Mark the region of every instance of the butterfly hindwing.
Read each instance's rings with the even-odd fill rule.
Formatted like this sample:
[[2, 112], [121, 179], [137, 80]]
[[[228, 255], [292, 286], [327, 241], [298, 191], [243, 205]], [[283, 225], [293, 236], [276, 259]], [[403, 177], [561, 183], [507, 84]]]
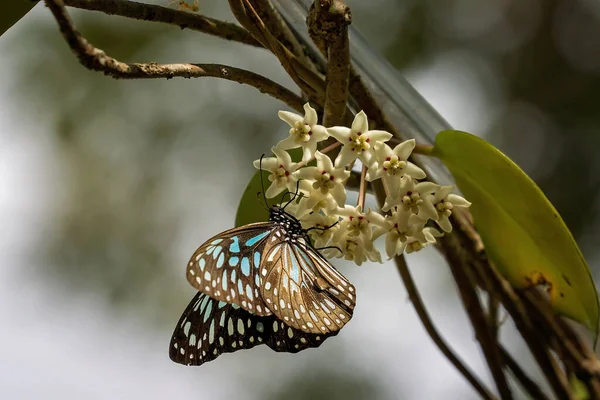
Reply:
[[261, 278], [258, 272], [265, 245], [275, 226], [271, 222], [247, 224], [243, 227], [231, 229], [213, 237], [200, 246], [189, 261], [186, 274], [189, 282], [193, 287], [215, 299], [229, 303], [235, 304], [257, 315], [270, 315], [271, 311], [265, 306], [259, 291]]
[[318, 346], [329, 337], [338, 333], [336, 332], [318, 335], [306, 333], [288, 326], [273, 316], [256, 316], [235, 305], [216, 300], [203, 293], [199, 292], [191, 301], [181, 317], [176, 327], [171, 340], [169, 352], [170, 358], [175, 362], [186, 365], [200, 365], [206, 362], [213, 360], [223, 353], [228, 353], [243, 349], [248, 349], [264, 343], [275, 351], [295, 353], [304, 349]]
[[302, 237], [293, 241], [282, 241], [268, 247], [266, 251], [265, 259], [261, 265], [262, 284], [260, 292], [267, 306], [278, 318], [293, 328], [314, 334], [335, 332], [341, 329], [351, 318], [355, 304], [355, 288]]

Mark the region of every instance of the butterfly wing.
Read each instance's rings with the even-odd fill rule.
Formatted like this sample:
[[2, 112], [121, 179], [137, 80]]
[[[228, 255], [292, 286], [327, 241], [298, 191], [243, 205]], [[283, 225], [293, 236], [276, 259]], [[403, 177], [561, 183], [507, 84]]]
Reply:
[[248, 349], [261, 344], [266, 344], [275, 351], [295, 353], [310, 347], [318, 347], [325, 340], [338, 332], [319, 335], [310, 334], [289, 327], [272, 315], [264, 317], [254, 315], [235, 305], [216, 300], [199, 291], [189, 304], [180, 319], [174, 331], [169, 348], [169, 357], [175, 362], [186, 365], [200, 365], [206, 362], [213, 360], [223, 353], [229, 353], [244, 349]]
[[341, 329], [351, 318], [355, 304], [355, 287], [315, 250], [302, 239], [296, 243], [286, 241], [278, 242], [266, 250], [266, 257], [261, 266], [262, 281], [261, 294], [267, 306], [276, 316], [290, 327], [314, 334], [335, 332]]
[[211, 238], [198, 248], [190, 260], [187, 267], [187, 279], [193, 287], [215, 299], [229, 303], [235, 304], [257, 315], [268, 315], [272, 314], [263, 301], [259, 292], [261, 278], [258, 270], [266, 243], [275, 226], [271, 222], [265, 222], [246, 225], [241, 227], [228, 230]]

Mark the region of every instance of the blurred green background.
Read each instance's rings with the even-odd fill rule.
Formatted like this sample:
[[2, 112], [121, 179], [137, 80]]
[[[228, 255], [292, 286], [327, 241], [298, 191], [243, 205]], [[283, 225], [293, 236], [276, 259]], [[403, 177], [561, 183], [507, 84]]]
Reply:
[[[474, 399], [476, 395], [434, 346], [421, 327], [392, 264], [356, 266], [339, 262], [335, 264], [357, 285], [359, 300], [352, 323], [320, 348], [285, 356], [263, 348], [226, 355], [200, 368], [185, 368], [169, 361], [167, 348], [174, 325], [194, 293], [184, 278], [184, 265], [197, 246], [210, 236], [233, 225], [237, 202], [254, 171], [250, 163], [288, 133], [276, 112], [286, 107], [248, 87], [214, 79], [116, 81], [82, 68], [62, 40], [50, 13], [41, 4], [0, 38], [0, 245], [4, 257], [0, 271], [0, 398], [13, 399], [195, 398], [200, 399]], [[456, 128], [483, 136], [510, 156], [538, 182], [573, 232], [598, 280], [598, 218], [600, 105], [596, 98], [600, 84], [600, 4], [592, 0], [453, 0], [348, 2], [353, 11], [353, 23]], [[92, 43], [120, 60], [132, 62], [215, 62], [246, 68], [291, 85], [277, 61], [268, 53], [181, 29], [71, 9], [77, 26]], [[408, 259], [436, 324], [458, 351], [490, 386], [491, 382], [447, 271], [437, 252], [428, 249]], [[534, 376], [540, 376], [509, 321], [501, 337]], [[224, 1], [200, 2], [206, 15], [233, 21]]]

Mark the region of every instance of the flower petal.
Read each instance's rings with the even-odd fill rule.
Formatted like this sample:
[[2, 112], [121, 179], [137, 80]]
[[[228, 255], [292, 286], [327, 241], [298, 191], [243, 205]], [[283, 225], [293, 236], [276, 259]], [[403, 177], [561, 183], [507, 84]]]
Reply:
[[439, 218], [439, 215], [435, 207], [430, 201], [426, 200], [422, 203], [422, 204], [418, 206], [419, 210], [419, 217], [424, 220], [429, 219], [435, 220], [436, 222]]
[[397, 242], [399, 242], [396, 235], [394, 234], [389, 234], [386, 236], [385, 243], [386, 253], [389, 258], [393, 258], [396, 254], [397, 246]]
[[288, 136], [288, 137], [284, 139], [277, 143], [275, 147], [279, 149], [286, 150], [296, 148], [301, 146], [301, 145], [297, 140], [295, 136]]
[[279, 118], [285, 122], [292, 127], [294, 127], [295, 123], [299, 121], [303, 121], [303, 117], [294, 113], [287, 111], [279, 111], [278, 114]]
[[454, 206], [463, 207], [469, 207], [472, 203], [468, 201], [462, 197], [455, 194], [449, 194], [447, 198], [447, 200], [451, 202]]
[[344, 146], [338, 155], [335, 161], [336, 168], [337, 167], [343, 167], [348, 165], [356, 159], [358, 155], [349, 148], [345, 146]]
[[310, 181], [314, 181], [315, 175], [319, 173], [317, 167], [303, 167], [305, 168], [301, 168], [294, 172], [294, 177], [295, 175], [296, 179], [303, 180], [303, 182]]
[[318, 142], [322, 141], [328, 138], [330, 136], [329, 135], [327, 130], [328, 129], [321, 125], [315, 125], [311, 126], [312, 135], [311, 140]]
[[351, 127], [352, 131], [357, 132], [366, 133], [368, 130], [368, 119], [366, 114], [361, 110], [360, 112], [356, 114]]
[[273, 181], [267, 190], [266, 189], [265, 196], [268, 198], [272, 198], [282, 192], [284, 188], [279, 186], [277, 183], [277, 181]]
[[406, 161], [411, 154], [415, 147], [416, 143], [415, 139], [411, 139], [403, 142], [399, 144], [395, 147], [393, 151], [395, 155], [397, 155], [399, 159]]
[[378, 130], [372, 130], [368, 132], [368, 134], [371, 141], [372, 142], [385, 142], [392, 138], [392, 134], [386, 131]]
[[302, 162], [307, 163], [314, 157], [317, 147], [317, 142], [311, 140], [310, 142], [306, 143], [303, 147], [303, 153]]
[[446, 186], [440, 186], [436, 192], [435, 195], [435, 203], [439, 202], [440, 200], [444, 199], [455, 189], [455, 185], [450, 185]]
[[410, 162], [407, 161], [407, 164], [404, 169], [404, 173], [415, 179], [422, 179], [426, 178], [426, 173], [420, 168], [414, 164]]
[[[292, 161], [291, 157], [287, 151], [274, 147], [273, 146], [272, 151], [277, 157], [277, 158], [282, 166], [283, 165], [284, 169], [291, 172], [294, 168], [295, 166], [293, 162]], [[264, 160], [263, 163], [264, 165]]]
[[328, 134], [343, 144], [347, 143], [350, 136], [350, 132], [351, 132], [349, 128], [341, 126], [336, 126], [334, 127], [327, 128], [327, 130]]
[[436, 222], [438, 225], [443, 231], [448, 233], [452, 231], [452, 227], [451, 222], [450, 222], [448, 217], [444, 215], [442, 215]]
[[305, 103], [303, 107], [305, 112], [304, 120], [304, 124], [305, 123], [312, 127], [312, 126], [317, 124], [318, 120], [317, 113], [315, 109], [311, 107], [309, 103]]
[[336, 184], [331, 191], [332, 196], [340, 207], [344, 205], [346, 198], [346, 191], [343, 185], [341, 184]]

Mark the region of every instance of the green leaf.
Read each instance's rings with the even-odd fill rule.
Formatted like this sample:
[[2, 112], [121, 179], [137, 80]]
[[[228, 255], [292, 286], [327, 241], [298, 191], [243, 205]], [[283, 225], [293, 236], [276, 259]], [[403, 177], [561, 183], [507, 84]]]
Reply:
[[10, 28], [24, 16], [37, 4], [37, 1], [27, 0], [12, 0], [0, 2], [0, 36], [6, 32]]
[[556, 210], [536, 184], [510, 159], [487, 142], [468, 133], [457, 131], [444, 131], [438, 134], [432, 154], [441, 159], [453, 174], [460, 189], [472, 204], [471, 209], [476, 227], [482, 238], [489, 256], [504, 276], [518, 289], [546, 283], [554, 310], [583, 324], [598, 335], [599, 304], [595, 285], [588, 267], [572, 235]]
[[269, 217], [269, 213], [264, 202], [261, 185], [261, 172], [266, 186], [271, 183], [268, 179], [269, 173], [264, 171], [257, 171], [251, 179], [246, 188], [239, 203], [235, 221], [235, 226], [237, 227], [251, 223], [267, 221]]

